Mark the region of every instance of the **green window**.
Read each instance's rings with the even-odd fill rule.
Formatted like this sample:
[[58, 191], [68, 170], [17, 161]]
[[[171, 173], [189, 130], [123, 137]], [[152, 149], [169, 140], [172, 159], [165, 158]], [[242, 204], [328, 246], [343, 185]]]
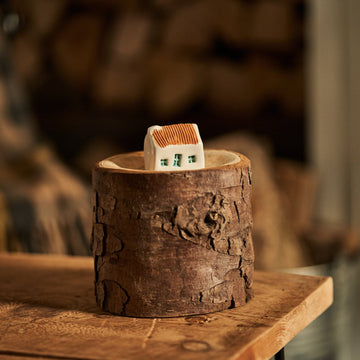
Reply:
[[160, 159], [160, 165], [163, 166], [168, 166], [168, 159]]
[[195, 163], [196, 161], [196, 156], [194, 155], [190, 156], [188, 156], [188, 163]]
[[182, 155], [180, 154], [175, 154], [174, 159], [173, 166], [176, 167], [180, 167], [181, 165], [181, 161]]

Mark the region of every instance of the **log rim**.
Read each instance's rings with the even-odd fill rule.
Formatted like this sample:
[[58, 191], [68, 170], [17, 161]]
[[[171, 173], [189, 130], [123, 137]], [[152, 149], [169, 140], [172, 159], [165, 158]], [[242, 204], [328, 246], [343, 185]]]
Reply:
[[249, 159], [242, 154], [231, 150], [221, 149], [204, 149], [205, 154], [210, 155], [211, 152], [218, 153], [224, 153], [230, 154], [233, 158], [233, 160], [219, 165], [220, 166], [213, 166], [205, 167], [201, 169], [185, 170], [164, 171], [160, 171], [140, 169], [123, 167], [120, 166], [116, 167], [112, 167], [104, 166], [104, 162], [108, 161], [110, 162], [114, 160], [111, 160], [120, 156], [128, 156], [129, 158], [132, 156], [143, 157], [144, 151], [137, 151], [125, 153], [117, 154], [106, 158], [96, 163], [93, 169], [95, 171], [118, 173], [151, 174], [174, 174], [192, 172], [199, 172], [213, 170], [219, 170], [232, 168], [237, 166], [241, 163], [242, 166], [249, 166], [250, 162]]

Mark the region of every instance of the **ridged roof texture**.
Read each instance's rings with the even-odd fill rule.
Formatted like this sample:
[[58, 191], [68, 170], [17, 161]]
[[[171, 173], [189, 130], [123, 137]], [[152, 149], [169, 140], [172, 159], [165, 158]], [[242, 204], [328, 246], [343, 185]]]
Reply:
[[198, 144], [200, 139], [198, 137], [195, 129], [193, 124], [188, 123], [184, 124], [177, 124], [165, 126], [162, 126], [162, 128], [153, 130], [152, 135], [156, 143], [159, 147], [163, 148], [169, 145]]

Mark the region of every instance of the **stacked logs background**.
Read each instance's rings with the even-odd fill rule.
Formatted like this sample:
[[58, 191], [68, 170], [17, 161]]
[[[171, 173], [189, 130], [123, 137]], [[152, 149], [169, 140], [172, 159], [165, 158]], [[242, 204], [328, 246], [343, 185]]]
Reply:
[[356, 229], [352, 229], [345, 225], [338, 224], [318, 223], [315, 214], [315, 206], [318, 186], [321, 186], [318, 176], [310, 167], [298, 162], [291, 160], [276, 159], [270, 145], [259, 138], [247, 134], [235, 132], [206, 141], [204, 146], [219, 149], [226, 147], [245, 154], [251, 159], [253, 178], [253, 213], [254, 223], [253, 232], [255, 256], [255, 267], [261, 269], [287, 268], [300, 267], [329, 262], [340, 256], [351, 257], [357, 257], [359, 250], [359, 235]]
[[[316, 175], [302, 163], [293, 162], [305, 160], [304, 116], [304, 22], [306, 18], [305, 0], [152, 0], [148, 1], [128, 0], [119, 2], [114, 0], [12, 0], [9, 7], [20, 14], [21, 30], [9, 38], [7, 43], [16, 73], [27, 91], [35, 117], [42, 132], [51, 140], [63, 160], [82, 174], [89, 184], [91, 168], [95, 162], [115, 153], [141, 149], [146, 127], [150, 125], [189, 121], [198, 123], [203, 139], [213, 138], [222, 133], [233, 133], [208, 142], [208, 146], [231, 149], [245, 154], [252, 160], [254, 174], [254, 242], [257, 267], [264, 269], [307, 265], [331, 260], [340, 253], [355, 254], [358, 250], [356, 233], [344, 226], [316, 223], [313, 210], [318, 182]], [[17, 193], [31, 203], [47, 209], [47, 201], [58, 205], [57, 192], [31, 188], [20, 190], [22, 182], [8, 182], [8, 173], [13, 174], [13, 166], [5, 162], [0, 173], [0, 249], [9, 248], [9, 233], [15, 234], [13, 215], [24, 209]], [[46, 217], [51, 214], [63, 221], [61, 211], [54, 205], [53, 211], [46, 212], [41, 230], [45, 240], [35, 251], [80, 253], [74, 244], [65, 245], [70, 233], [80, 232], [76, 227], [50, 226]], [[23, 220], [27, 239], [12, 241], [13, 249], [29, 251], [31, 243], [40, 234], [37, 227], [31, 235], [33, 220]], [[59, 159], [36, 161], [46, 184], [68, 180], [67, 169], [57, 166], [55, 175], [50, 176], [41, 168]], [[238, 129], [247, 130], [258, 135], [265, 135], [274, 145], [272, 149], [257, 138], [233, 132]], [[86, 190], [82, 185], [80, 204], [82, 216], [88, 222]], [[78, 201], [77, 194], [67, 192], [73, 186], [65, 186], [66, 209]], [[274, 155], [291, 159], [284, 162], [274, 161]], [[27, 139], [17, 136], [20, 149]], [[23, 182], [28, 183], [27, 174], [20, 172]], [[48, 243], [57, 233], [56, 246]], [[8, 136], [3, 132], [0, 137], [1, 142]], [[34, 147], [39, 139], [33, 135]]]
[[[305, 0], [282, 1], [276, 0], [198, 0], [192, 1], [166, 0], [136, 1], [65, 0], [59, 1], [35, 0], [12, 0], [13, 8], [21, 13], [23, 28], [13, 38], [10, 45], [16, 67], [30, 92], [33, 104], [43, 129], [53, 138], [64, 157], [71, 160], [88, 152], [89, 136], [105, 139], [107, 143], [121, 144], [125, 151], [141, 149], [143, 130], [147, 125], [174, 122], [178, 120], [197, 122], [204, 137], [216, 136], [219, 132], [218, 125], [221, 120], [221, 132], [244, 128], [269, 136], [276, 141], [275, 153], [303, 160], [304, 74], [304, 24]], [[289, 144], [282, 134], [293, 135], [294, 140]], [[104, 126], [99, 130], [98, 121], [100, 116]], [[62, 140], [65, 135], [67, 139], [66, 145]]]
[[91, 220], [89, 205], [89, 193], [87, 188], [68, 166], [64, 164], [37, 129], [35, 120], [30, 111], [22, 88], [18, 83], [16, 74], [12, 69], [11, 63], [6, 50], [6, 40], [4, 34], [0, 31], [0, 251], [12, 251], [60, 253], [65, 254], [88, 255]]

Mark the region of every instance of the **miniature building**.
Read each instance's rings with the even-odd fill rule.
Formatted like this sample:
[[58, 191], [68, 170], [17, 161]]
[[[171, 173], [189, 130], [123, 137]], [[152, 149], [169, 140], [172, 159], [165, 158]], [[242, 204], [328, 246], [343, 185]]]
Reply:
[[146, 170], [166, 171], [187, 170], [200, 169], [205, 167], [204, 157], [203, 144], [196, 124], [177, 124], [165, 126], [153, 126], [148, 129], [144, 144], [144, 157]]

